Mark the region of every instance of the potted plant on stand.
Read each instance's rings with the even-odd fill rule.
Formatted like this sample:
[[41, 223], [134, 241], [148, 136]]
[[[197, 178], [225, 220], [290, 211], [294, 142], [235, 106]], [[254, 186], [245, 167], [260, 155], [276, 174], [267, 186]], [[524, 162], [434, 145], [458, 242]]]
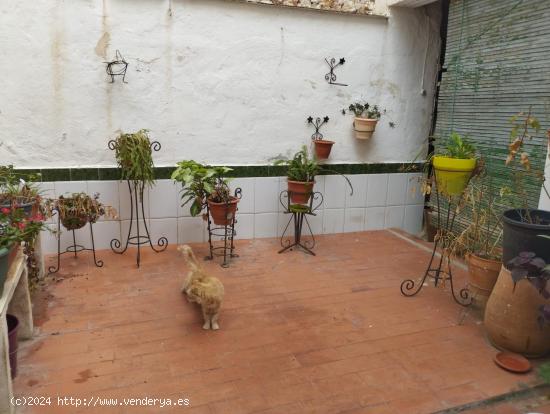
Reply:
[[310, 157], [306, 146], [304, 145], [301, 150], [294, 154], [292, 158], [288, 160], [282, 159], [276, 161], [275, 165], [287, 165], [287, 179], [288, 191], [291, 203], [304, 205], [308, 204], [313, 191], [315, 181], [314, 178], [320, 172], [320, 167], [315, 157]]
[[[355, 114], [353, 125], [356, 139], [365, 140], [370, 139], [374, 133], [377, 124], [382, 114], [379, 109], [378, 105], [371, 105], [368, 103], [363, 103], [358, 102], [351, 104], [347, 109]], [[341, 113], [345, 114], [347, 110], [343, 109]]]
[[215, 224], [224, 226], [230, 224], [234, 220], [239, 199], [231, 195], [228, 184], [230, 180], [224, 177], [233, 169], [221, 166], [213, 167], [201, 164], [191, 160], [187, 160], [177, 163], [177, 167], [170, 178], [181, 183], [183, 188], [181, 197], [183, 206], [191, 202], [190, 212], [193, 217], [198, 216], [207, 205], [211, 216]]

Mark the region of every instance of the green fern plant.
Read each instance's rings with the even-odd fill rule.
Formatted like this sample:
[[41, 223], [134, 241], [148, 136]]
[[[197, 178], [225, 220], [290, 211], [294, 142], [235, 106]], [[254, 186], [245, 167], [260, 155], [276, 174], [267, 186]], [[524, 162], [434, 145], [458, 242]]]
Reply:
[[146, 184], [152, 187], [154, 184], [154, 165], [152, 157], [151, 142], [148, 135], [148, 130], [142, 129], [134, 133], [121, 133], [115, 140], [115, 155], [117, 163], [121, 170], [121, 180], [143, 181]]

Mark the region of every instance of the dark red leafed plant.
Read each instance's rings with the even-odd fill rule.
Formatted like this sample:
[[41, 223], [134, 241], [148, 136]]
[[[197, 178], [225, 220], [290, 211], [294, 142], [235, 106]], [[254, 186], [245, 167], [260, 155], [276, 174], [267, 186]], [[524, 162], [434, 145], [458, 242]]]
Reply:
[[[544, 260], [532, 252], [521, 252], [518, 256], [508, 262], [508, 267], [511, 268], [511, 274], [514, 284], [525, 278], [537, 289], [544, 299], [550, 299], [550, 264], [546, 264]], [[541, 328], [546, 323], [550, 323], [550, 305], [541, 305], [539, 318], [538, 318]]]

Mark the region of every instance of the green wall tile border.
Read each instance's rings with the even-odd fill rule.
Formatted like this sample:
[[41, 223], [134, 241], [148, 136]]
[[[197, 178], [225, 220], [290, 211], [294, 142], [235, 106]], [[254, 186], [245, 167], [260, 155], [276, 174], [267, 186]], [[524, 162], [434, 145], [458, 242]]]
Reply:
[[[40, 173], [42, 181], [46, 182], [53, 181], [94, 181], [117, 180], [121, 177], [118, 168], [104, 167], [99, 168], [59, 168], [37, 169], [16, 169], [23, 176]], [[323, 164], [329, 171], [322, 171], [320, 175], [329, 175], [338, 173], [350, 175], [359, 174], [397, 173], [414, 171], [414, 167], [419, 167], [420, 164], [386, 163], [373, 163], [371, 164]], [[265, 177], [284, 176], [287, 168], [283, 166], [264, 165], [259, 166], [229, 166], [234, 170], [229, 176], [237, 178], [254, 177]], [[155, 167], [155, 175], [156, 179], [169, 179], [175, 167]], [[420, 167], [415, 170], [421, 170]]]

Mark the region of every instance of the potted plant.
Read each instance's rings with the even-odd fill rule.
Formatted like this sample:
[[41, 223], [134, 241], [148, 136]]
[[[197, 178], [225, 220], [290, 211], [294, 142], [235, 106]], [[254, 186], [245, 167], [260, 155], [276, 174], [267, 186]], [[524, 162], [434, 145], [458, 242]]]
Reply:
[[502, 252], [500, 246], [502, 235], [502, 222], [497, 203], [497, 197], [494, 190], [492, 175], [485, 178], [478, 176], [465, 194], [461, 209], [469, 213], [467, 227], [452, 241], [452, 250], [465, 257], [468, 267], [468, 286], [473, 295], [475, 304], [484, 309], [488, 299], [498, 278], [502, 263]]
[[89, 222], [93, 224], [103, 215], [108, 215], [112, 217], [116, 216], [115, 210], [111, 207], [107, 207], [99, 202], [99, 194], [97, 193], [92, 197], [84, 193], [72, 193], [69, 197], [61, 196], [57, 199], [52, 199], [45, 201], [50, 214], [57, 210], [62, 224], [68, 230], [76, 230], [82, 228]]
[[141, 181], [151, 187], [154, 183], [154, 165], [152, 155], [151, 142], [148, 135], [148, 130], [142, 129], [134, 133], [122, 133], [112, 142], [117, 163], [121, 170], [121, 180]]
[[304, 145], [301, 150], [294, 154], [291, 159], [280, 159], [275, 162], [275, 165], [287, 165], [287, 175], [288, 191], [291, 203], [300, 204], [304, 205], [308, 203], [313, 192], [314, 182], [315, 176], [319, 173], [320, 167], [315, 157], [310, 157], [306, 146]]
[[311, 137], [314, 145], [314, 149], [317, 160], [323, 160], [328, 159], [332, 148], [335, 142], [329, 140], [325, 140], [322, 133], [319, 132], [320, 128], [329, 121], [329, 117], [325, 116], [321, 121], [321, 118], [317, 118], [314, 120], [312, 116], [307, 117], [308, 124], [314, 125], [315, 132]]
[[476, 148], [454, 131], [450, 136], [446, 147], [442, 153], [433, 155], [432, 159], [432, 163], [435, 173], [436, 184], [440, 193], [450, 196], [454, 196], [461, 195], [467, 186], [475, 170], [477, 164], [476, 155]]
[[16, 254], [18, 246], [23, 242], [27, 244], [31, 243], [38, 234], [44, 227], [42, 214], [28, 218], [21, 209], [15, 208], [2, 207], [0, 210], [0, 296], [2, 295], [3, 287], [7, 273]]
[[0, 208], [13, 208], [22, 209], [25, 215], [29, 217], [38, 213], [40, 201], [41, 200], [38, 189], [33, 185], [32, 181], [36, 179], [39, 175], [33, 174], [27, 176], [17, 173], [13, 166], [0, 166]]
[[[377, 105], [371, 105], [368, 103], [357, 102], [352, 104], [347, 109], [355, 114], [353, 125], [355, 133], [355, 138], [363, 140], [370, 139], [374, 132], [377, 124], [382, 114]], [[345, 109], [341, 111], [345, 114], [346, 110]]]
[[215, 224], [224, 226], [232, 223], [235, 218], [239, 199], [231, 195], [228, 184], [229, 180], [224, 176], [233, 169], [221, 166], [213, 167], [201, 164], [192, 160], [188, 160], [177, 163], [177, 168], [172, 174], [171, 178], [176, 181], [181, 183], [183, 188], [181, 197], [183, 206], [191, 202], [190, 210], [191, 216], [198, 216], [207, 205], [211, 216]]
[[520, 252], [518, 256], [507, 262], [499, 277], [487, 304], [485, 315], [485, 325], [490, 341], [498, 347], [530, 357], [539, 357], [548, 354], [550, 349], [550, 265], [533, 252]]
[[[503, 213], [504, 232], [503, 237], [503, 262], [507, 263], [522, 251], [531, 251], [544, 260], [550, 263], [550, 212], [531, 208], [529, 204], [528, 183], [538, 183], [550, 198], [549, 190], [545, 184], [544, 168], [534, 168], [530, 155], [525, 147], [527, 142], [538, 136], [540, 129], [540, 123], [530, 112], [520, 113], [511, 118], [512, 129], [510, 135], [509, 153], [506, 162], [512, 174], [512, 188], [504, 187], [500, 192], [516, 194], [523, 203], [521, 207], [508, 210]], [[547, 133], [548, 141], [550, 146], [550, 129]], [[541, 235], [549, 237], [538, 237]], [[539, 163], [544, 165], [544, 161]]]

